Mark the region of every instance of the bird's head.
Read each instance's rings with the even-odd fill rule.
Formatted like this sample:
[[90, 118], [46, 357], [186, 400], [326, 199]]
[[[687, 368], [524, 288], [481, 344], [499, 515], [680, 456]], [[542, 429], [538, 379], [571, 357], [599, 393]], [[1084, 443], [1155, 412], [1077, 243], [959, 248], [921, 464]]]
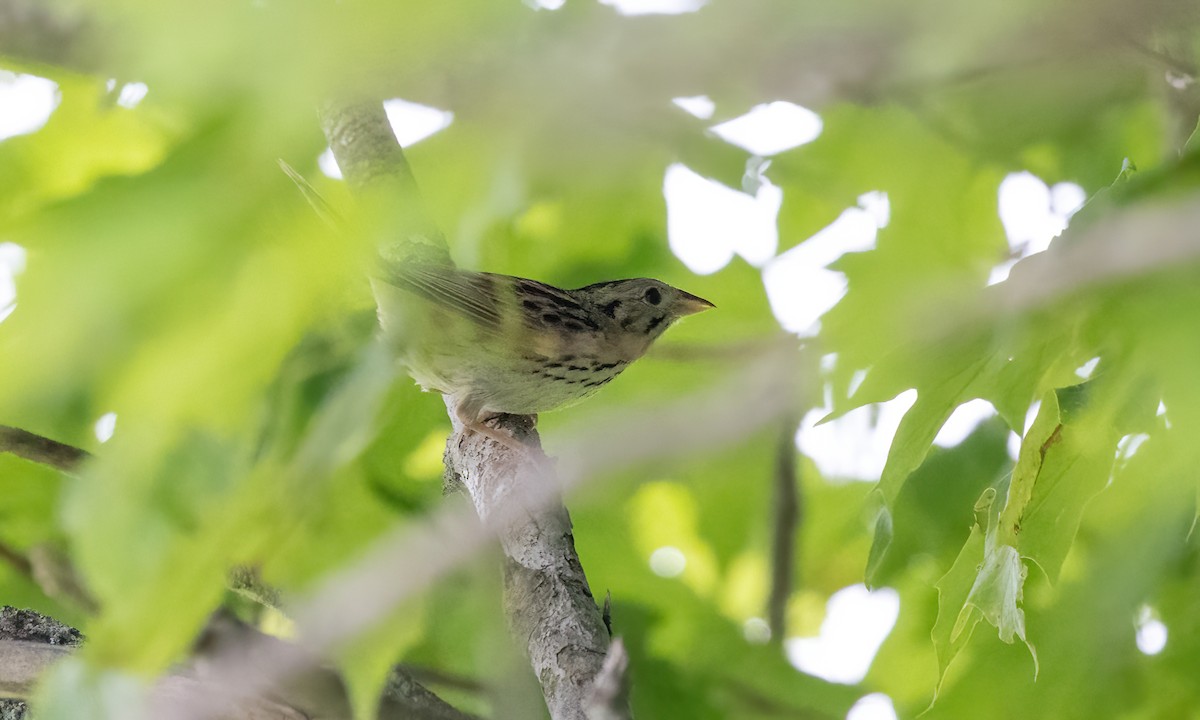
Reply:
[[637, 278], [599, 283], [574, 290], [575, 295], [585, 300], [608, 320], [610, 325], [624, 333], [643, 336], [648, 344], [679, 318], [715, 307], [710, 302], [657, 280], [645, 278]]

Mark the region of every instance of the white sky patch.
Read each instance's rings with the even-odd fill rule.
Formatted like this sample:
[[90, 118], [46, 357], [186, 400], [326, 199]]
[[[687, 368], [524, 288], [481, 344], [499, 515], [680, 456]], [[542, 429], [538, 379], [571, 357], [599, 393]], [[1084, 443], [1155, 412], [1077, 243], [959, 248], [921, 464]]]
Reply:
[[600, 0], [602, 4], [609, 5], [624, 15], [667, 14], [679, 14], [698, 11], [705, 4], [705, 0]]
[[858, 408], [839, 418], [821, 425], [815, 423], [830, 412], [828, 407], [811, 410], [804, 418], [796, 437], [797, 446], [807, 456], [813, 460], [824, 477], [831, 480], [854, 480], [875, 482], [879, 480], [890, 448], [901, 419], [917, 399], [916, 390], [908, 390], [889, 401]]
[[431, 136], [450, 125], [455, 117], [452, 112], [396, 98], [384, 101], [384, 108], [389, 121], [400, 145], [405, 148]]
[[819, 329], [818, 318], [838, 303], [846, 293], [847, 283], [843, 273], [826, 269], [828, 265], [849, 252], [860, 252], [874, 249], [876, 240], [878, 209], [874, 212], [858, 208], [852, 208], [843, 212], [834, 222], [811, 237], [772, 260], [764, 269], [763, 278], [772, 311], [785, 330], [805, 335], [815, 334]]
[[769, 625], [763, 618], [753, 617], [745, 621], [743, 625], [743, 633], [746, 640], [751, 644], [762, 645], [768, 643], [771, 637], [771, 631]]
[[1156, 616], [1156, 614], [1150, 607], [1143, 605], [1140, 609], [1136, 624], [1136, 633], [1135, 638], [1138, 649], [1145, 655], [1156, 655], [1162, 652], [1168, 642], [1168, 628]]
[[566, 0], [525, 0], [525, 4], [537, 10], [559, 10], [564, 4]]
[[872, 693], [861, 698], [853, 705], [846, 716], [846, 720], [897, 720], [897, 715], [890, 697], [882, 693]]
[[664, 546], [658, 548], [651, 553], [649, 560], [649, 566], [656, 575], [666, 578], [674, 578], [682, 574], [686, 567], [687, 562], [685, 554], [678, 548], [671, 546]]
[[940, 447], [947, 448], [956, 446], [962, 442], [983, 422], [998, 414], [995, 408], [989, 401], [981, 399], [974, 399], [958, 406], [952, 413], [938, 433], [934, 440], [934, 444]]
[[1145, 433], [1139, 433], [1135, 434], [1128, 434], [1122, 437], [1117, 443], [1116, 456], [1117, 460], [1127, 460], [1135, 455], [1143, 444], [1149, 439], [1149, 435]]
[[697, 95], [699, 96], [677, 97], [671, 101], [686, 112], [700, 119], [710, 119], [715, 111], [715, 103], [712, 99], [705, 95]]
[[854, 395], [865, 381], [868, 375], [868, 370], [860, 369], [853, 373], [847, 385], [847, 397], [853, 397]]
[[111, 439], [115, 431], [117, 419], [117, 414], [114, 412], [108, 412], [101, 416], [95, 423], [93, 428], [95, 436], [100, 443], [104, 443]]
[[864, 678], [879, 648], [894, 626], [899, 612], [900, 604], [898, 592], [890, 588], [881, 588], [872, 592], [861, 584], [841, 589], [832, 595], [828, 601], [819, 636], [815, 638], [790, 638], [785, 641], [785, 651], [792, 665], [809, 674], [833, 682], [852, 684], [859, 682]]
[[858, 197], [858, 206], [868, 213], [875, 223], [878, 229], [886, 228], [890, 220], [890, 199], [885, 191], [871, 191]]
[[1172, 424], [1170, 421], [1168, 414], [1168, 409], [1164, 402], [1160, 399], [1156, 413], [1156, 417], [1162, 417], [1164, 425], [1168, 430], [1172, 428]]
[[44, 126], [61, 101], [61, 94], [56, 83], [48, 79], [26, 74], [18, 74], [0, 70], [0, 141], [12, 137], [37, 131]]
[[[826, 353], [820, 357], [819, 362], [820, 370], [824, 373], [832, 372], [837, 367], [838, 355], [837, 353]], [[864, 373], [865, 378], [865, 371], [859, 371]]]
[[765, 175], [772, 161], [753, 154], [747, 159], [742, 179], [742, 191], [747, 194], [756, 196], [764, 184], [770, 184]]
[[14, 278], [25, 270], [26, 256], [24, 248], [14, 243], [5, 242], [0, 244], [0, 322], [7, 318], [16, 308], [17, 289]]
[[1090, 378], [1095, 369], [1098, 365], [1100, 361], [1100, 357], [1097, 356], [1092, 358], [1075, 370], [1075, 374], [1082, 379], [1086, 379]]
[[1086, 202], [1086, 194], [1080, 186], [1067, 182], [1058, 183], [1052, 189], [1029, 171], [1009, 174], [1000, 184], [998, 195], [998, 211], [1007, 235], [1011, 257], [993, 268], [988, 285], [1006, 280], [1013, 266], [1019, 260], [1047, 249], [1052, 241], [1067, 227], [1070, 217]]
[[668, 237], [671, 250], [693, 272], [703, 275], [714, 273], [727, 265], [737, 253], [753, 265], [760, 266], [772, 258], [778, 247], [777, 217], [782, 201], [782, 190], [763, 178], [756, 195], [739, 192], [700, 175], [683, 165], [677, 163], [669, 166], [665, 173], [663, 190], [667, 206]]
[[125, 84], [121, 89], [117, 100], [117, 104], [123, 107], [130, 109], [134, 108], [144, 99], [148, 92], [148, 87], [145, 83], [139, 82], [131, 82]]
[[1014, 432], [1010, 432], [1007, 444], [1007, 450], [1010, 457], [1015, 463], [1018, 459], [1023, 436], [1028, 433], [1040, 409], [1041, 401], [1036, 399], [1031, 405], [1027, 412], [1025, 420], [1024, 428], [1021, 434]]
[[822, 121], [816, 113], [804, 107], [786, 101], [777, 101], [767, 104], [757, 105], [744, 115], [711, 127], [712, 132], [728, 142], [760, 156], [770, 156], [813, 141], [819, 136], [822, 130]]
[[342, 180], [343, 176], [332, 152], [331, 148], [327, 147], [318, 157], [318, 165], [321, 171], [327, 176], [333, 179]]
[[806, 336], [815, 336], [820, 330], [819, 318], [841, 300], [849, 286], [843, 273], [820, 268], [807, 267], [800, 259], [788, 257], [786, 253], [765, 269], [763, 278], [771, 308], [780, 324], [786, 331]]

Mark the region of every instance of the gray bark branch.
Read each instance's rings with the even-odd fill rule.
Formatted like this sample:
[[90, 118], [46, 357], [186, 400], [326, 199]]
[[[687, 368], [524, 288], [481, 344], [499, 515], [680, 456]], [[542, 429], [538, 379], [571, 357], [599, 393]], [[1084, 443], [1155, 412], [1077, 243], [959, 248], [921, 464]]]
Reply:
[[[452, 409], [453, 399], [446, 399], [455, 430], [446, 449], [447, 486], [462, 487], [485, 523], [502, 507], [522, 508], [499, 527], [499, 540], [505, 556], [505, 610], [513, 636], [523, 641], [553, 720], [583, 720], [588, 717], [589, 696], [604, 670], [604, 662], [609, 650], [609, 634], [575, 549], [569, 512], [557, 497], [535, 501], [526, 489], [530, 482], [552, 487], [559, 485], [548, 458], [542, 453], [532, 417], [507, 415], [498, 422], [529, 448], [522, 453], [464, 428]], [[628, 718], [631, 714], [626, 698], [617, 715], [605, 717]], [[616, 712], [620, 700], [613, 696], [607, 705]], [[622, 677], [628, 664], [627, 655], [619, 670]], [[624, 683], [623, 677], [612, 682]]]
[[379, 101], [346, 103], [329, 102], [320, 110], [322, 128], [342, 175], [354, 192], [364, 210], [388, 235], [380, 240], [380, 252], [385, 264], [411, 258], [434, 263], [451, 264], [444, 237], [426, 213], [417, 182]]

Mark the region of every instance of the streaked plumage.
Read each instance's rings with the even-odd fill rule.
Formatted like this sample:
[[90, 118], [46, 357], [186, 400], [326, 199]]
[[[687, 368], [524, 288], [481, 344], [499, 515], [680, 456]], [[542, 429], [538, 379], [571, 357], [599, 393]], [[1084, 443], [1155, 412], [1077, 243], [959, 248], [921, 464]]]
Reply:
[[482, 423], [498, 413], [534, 414], [571, 405], [592, 395], [643, 354], [654, 340], [678, 318], [713, 307], [709, 302], [653, 279], [616, 280], [567, 291], [529, 279], [488, 273], [470, 272], [443, 266], [407, 264], [374, 283], [382, 326], [414, 378], [425, 388], [455, 397], [456, 414], [470, 427], [509, 445], [513, 441]]

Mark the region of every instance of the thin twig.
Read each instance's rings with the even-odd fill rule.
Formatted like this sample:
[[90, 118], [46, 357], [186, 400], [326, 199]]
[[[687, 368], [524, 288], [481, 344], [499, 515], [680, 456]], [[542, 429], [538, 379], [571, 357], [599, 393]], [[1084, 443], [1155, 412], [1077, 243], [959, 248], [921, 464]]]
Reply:
[[1146, 57], [1154, 61], [1167, 70], [1195, 79], [1198, 74], [1197, 68], [1193, 63], [1171, 55], [1148, 45], [1144, 41], [1126, 33], [1122, 39], [1131, 47]]
[[402, 672], [427, 685], [434, 685], [477, 694], [489, 694], [493, 691], [488, 685], [478, 679], [434, 668], [406, 663], [400, 663], [395, 666], [395, 671]]
[[585, 699], [585, 713], [588, 720], [623, 720], [629, 717], [629, 695], [630, 689], [628, 673], [629, 655], [620, 637], [613, 639], [600, 673], [596, 677]]
[[770, 592], [768, 602], [768, 621], [772, 639], [776, 643], [782, 643], [786, 632], [787, 604], [793, 590], [796, 540], [799, 526], [803, 518], [796, 459], [795, 435], [798, 424], [794, 417], [787, 417], [783, 423], [777, 447], [774, 483], [775, 490], [772, 509], [774, 530], [771, 557], [772, 570]]
[[31, 580], [33, 579], [33, 567], [30, 561], [26, 556], [4, 542], [0, 540], [0, 559], [8, 564], [21, 575]]
[[85, 450], [38, 435], [19, 428], [0, 425], [0, 452], [8, 452], [27, 460], [52, 467], [65, 472], [71, 472], [77, 469], [79, 465], [90, 458], [91, 454]]

